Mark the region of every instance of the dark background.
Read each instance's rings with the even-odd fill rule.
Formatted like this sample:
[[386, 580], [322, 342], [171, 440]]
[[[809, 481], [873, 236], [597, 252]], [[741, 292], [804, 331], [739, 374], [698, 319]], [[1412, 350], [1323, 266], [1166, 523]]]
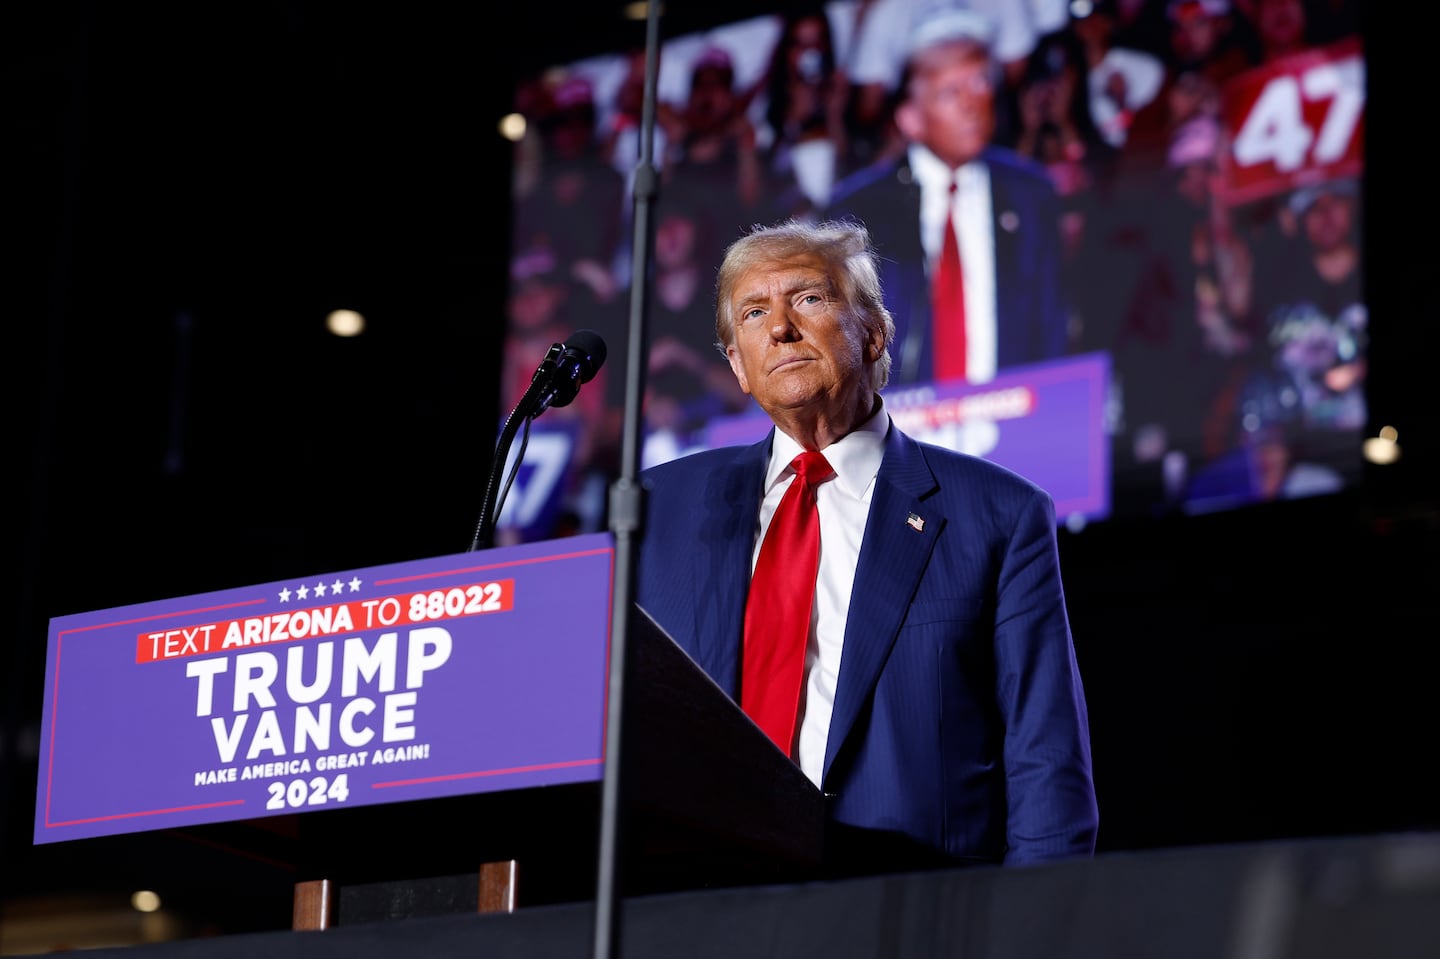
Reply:
[[[498, 366], [504, 321], [511, 147], [495, 130], [521, 72], [643, 41], [643, 24], [622, 22], [614, 6], [568, 1], [499, 12], [428, 4], [384, 7], [296, 0], [250, 4], [15, 4], [4, 14], [5, 296], [12, 621], [0, 685], [0, 894], [6, 902], [141, 879], [134, 857], [173, 880], [187, 865], [161, 837], [31, 847], [47, 621], [57, 615], [464, 550], [470, 544], [495, 441]], [[1440, 790], [1435, 784], [1440, 513], [1436, 506], [1433, 174], [1411, 97], [1423, 70], [1424, 28], [1397, 21], [1365, 25], [1369, 72], [1366, 255], [1372, 330], [1371, 423], [1397, 427], [1404, 456], [1347, 494], [1198, 517], [1100, 523], [1061, 537], [1072, 623], [1089, 699], [1103, 851], [1440, 828]], [[710, 14], [667, 13], [667, 36], [777, 7], [741, 2]], [[371, 327], [354, 341], [327, 336], [321, 320], [334, 307], [362, 309]], [[212, 907], [213, 921], [232, 929], [269, 920]]]

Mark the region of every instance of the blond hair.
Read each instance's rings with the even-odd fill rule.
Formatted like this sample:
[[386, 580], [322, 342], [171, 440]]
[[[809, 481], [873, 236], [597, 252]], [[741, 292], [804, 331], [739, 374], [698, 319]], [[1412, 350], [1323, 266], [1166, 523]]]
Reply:
[[869, 230], [857, 221], [847, 220], [808, 221], [793, 219], [769, 226], [757, 225], [729, 245], [719, 269], [716, 286], [716, 333], [718, 346], [723, 350], [734, 343], [735, 320], [731, 303], [735, 284], [746, 271], [762, 263], [781, 261], [808, 254], [823, 258], [835, 278], [846, 315], [864, 325], [867, 330], [884, 329], [884, 348], [871, 370], [872, 388], [878, 391], [888, 383], [891, 366], [890, 348], [895, 336], [895, 321], [884, 304], [879, 275], [879, 259], [870, 242]]

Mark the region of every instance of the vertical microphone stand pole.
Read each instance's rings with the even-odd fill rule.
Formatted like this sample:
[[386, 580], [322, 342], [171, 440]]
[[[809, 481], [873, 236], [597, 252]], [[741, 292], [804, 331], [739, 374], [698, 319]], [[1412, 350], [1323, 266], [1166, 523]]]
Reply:
[[610, 489], [609, 513], [616, 553], [609, 659], [595, 921], [593, 937], [593, 959], [618, 959], [621, 940], [621, 912], [625, 866], [625, 809], [622, 785], [625, 700], [624, 688], [629, 668], [627, 641], [635, 592], [636, 548], [643, 529], [644, 493], [638, 478], [641, 445], [643, 440], [643, 399], [648, 356], [647, 318], [653, 228], [650, 209], [660, 187], [653, 155], [657, 69], [659, 55], [658, 0], [647, 3], [644, 93], [639, 138], [639, 160], [633, 185], [633, 228], [631, 296], [626, 358], [624, 426], [619, 475]]

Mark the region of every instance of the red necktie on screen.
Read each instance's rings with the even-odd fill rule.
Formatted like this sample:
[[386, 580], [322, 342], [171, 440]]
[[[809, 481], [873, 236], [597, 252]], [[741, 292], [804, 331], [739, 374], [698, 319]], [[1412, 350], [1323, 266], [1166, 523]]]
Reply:
[[934, 378], [938, 380], [963, 379], [966, 375], [966, 342], [964, 289], [958, 242], [953, 219], [953, 207], [957, 186], [953, 178], [950, 184], [941, 254], [934, 275], [932, 287], [932, 329]]
[[791, 751], [803, 683], [804, 663], [819, 561], [819, 527], [815, 488], [835, 472], [820, 452], [806, 451], [790, 463], [796, 476], [785, 492], [767, 530], [753, 574], [746, 608], [740, 706], [788, 756]]

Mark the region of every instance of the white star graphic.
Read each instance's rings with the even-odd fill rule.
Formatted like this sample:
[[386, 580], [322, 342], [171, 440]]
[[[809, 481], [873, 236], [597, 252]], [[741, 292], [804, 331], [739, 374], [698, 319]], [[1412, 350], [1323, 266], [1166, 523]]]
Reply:
[[322, 581], [317, 583], [314, 589], [315, 595], [318, 597], [323, 597], [326, 593], [326, 584]]
[[362, 584], [358, 577], [354, 577], [349, 583], [351, 592], [358, 592]]
[[307, 598], [309, 594], [308, 588], [302, 584], [296, 591], [296, 598], [299, 600], [303, 600]]
[[337, 578], [337, 580], [332, 584], [331, 591], [333, 595], [339, 595], [343, 589], [343, 582]]
[[290, 589], [287, 587], [281, 590], [279, 594], [279, 599], [281, 603], [285, 603], [289, 601], [291, 593]]

